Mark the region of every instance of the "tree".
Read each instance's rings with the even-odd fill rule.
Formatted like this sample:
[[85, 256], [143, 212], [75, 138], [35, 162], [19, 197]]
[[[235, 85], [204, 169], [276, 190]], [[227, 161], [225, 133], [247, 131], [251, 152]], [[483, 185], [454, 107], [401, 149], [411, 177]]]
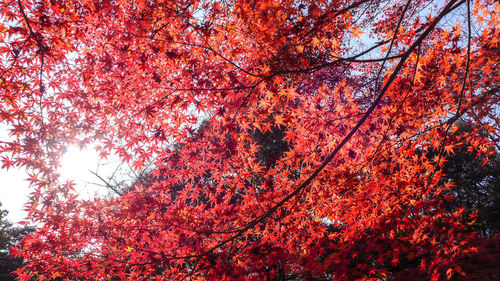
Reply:
[[[463, 273], [458, 260], [477, 251], [473, 243], [477, 236], [469, 227], [474, 218], [454, 205], [453, 183], [444, 179], [443, 166], [449, 156], [467, 147], [485, 164], [496, 152], [498, 128], [498, 4], [488, 0], [453, 0], [436, 3], [424, 0], [390, 1], [204, 1], [188, 0], [166, 1], [15, 1], [1, 2], [1, 120], [10, 127], [14, 141], [1, 143], [3, 167], [24, 166], [29, 170], [32, 189], [29, 218], [42, 226], [16, 248], [27, 264], [19, 273], [20, 279], [45, 278], [159, 280], [201, 279], [214, 280], [340, 280], [397, 278], [402, 265], [413, 268], [412, 275], [435, 280]], [[77, 199], [72, 182], [60, 182], [57, 170], [60, 155], [69, 144], [82, 145], [97, 144], [103, 158], [113, 152], [139, 172], [149, 165], [148, 176], [118, 196], [87, 201]], [[455, 135], [457, 120], [475, 125], [471, 133]]]
[[[487, 161], [471, 147], [463, 147], [456, 150], [454, 154], [449, 156], [443, 166], [444, 181], [452, 182], [455, 186], [449, 191], [456, 199], [454, 203], [456, 208], [466, 207], [468, 212], [477, 212], [477, 223], [475, 226], [481, 235], [486, 236], [494, 236], [500, 232], [500, 157], [497, 150]], [[472, 128], [466, 124], [458, 123], [458, 131], [453, 135], [466, 135], [472, 131]], [[484, 135], [488, 132], [482, 132]]]
[[13, 273], [13, 271], [23, 266], [23, 260], [19, 258], [12, 257], [10, 254], [10, 248], [20, 241], [23, 237], [34, 231], [34, 227], [24, 226], [26, 227], [13, 226], [12, 223], [6, 220], [7, 210], [1, 210], [0, 213], [0, 276], [1, 280], [15, 280], [15, 276]]

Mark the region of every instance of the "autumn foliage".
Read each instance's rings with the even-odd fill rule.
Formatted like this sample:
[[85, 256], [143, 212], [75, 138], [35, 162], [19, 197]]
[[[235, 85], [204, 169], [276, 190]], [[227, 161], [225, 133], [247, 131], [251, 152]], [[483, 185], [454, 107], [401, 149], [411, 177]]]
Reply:
[[[458, 149], [472, 151], [486, 163], [496, 150], [499, 132], [499, 3], [488, 0], [328, 1], [324, 0], [138, 1], [75, 1], [2, 0], [0, 6], [0, 95], [0, 117], [14, 140], [0, 144], [3, 167], [27, 167], [33, 191], [28, 206], [30, 219], [41, 227], [15, 249], [28, 263], [18, 274], [22, 280], [60, 278], [74, 280], [334, 280], [400, 279], [405, 276], [436, 280], [466, 274], [459, 261], [477, 253], [474, 212], [454, 204], [454, 182], [444, 180], [443, 165]], [[66, 146], [96, 144], [103, 158], [113, 153], [145, 175], [129, 187], [107, 198], [79, 201], [72, 182], [61, 182], [58, 174], [59, 160]], [[471, 124], [472, 129], [458, 134], [457, 122]]]

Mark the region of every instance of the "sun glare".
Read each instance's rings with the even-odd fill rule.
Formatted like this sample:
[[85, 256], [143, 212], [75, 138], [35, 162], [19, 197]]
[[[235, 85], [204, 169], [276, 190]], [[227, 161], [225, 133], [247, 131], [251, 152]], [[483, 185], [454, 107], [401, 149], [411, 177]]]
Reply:
[[81, 150], [76, 147], [69, 147], [62, 157], [60, 171], [61, 175], [64, 180], [75, 180], [75, 181], [88, 179], [89, 170], [94, 171], [97, 169], [99, 162], [99, 157], [97, 153], [92, 149], [87, 148]]
[[60, 170], [61, 180], [64, 181], [70, 180], [74, 182], [78, 193], [85, 198], [92, 198], [104, 191], [95, 184], [97, 178], [94, 173], [100, 174], [103, 178], [108, 175], [103, 174], [105, 169], [101, 169], [101, 166], [98, 153], [92, 148], [79, 149], [78, 147], [70, 146], [62, 157]]

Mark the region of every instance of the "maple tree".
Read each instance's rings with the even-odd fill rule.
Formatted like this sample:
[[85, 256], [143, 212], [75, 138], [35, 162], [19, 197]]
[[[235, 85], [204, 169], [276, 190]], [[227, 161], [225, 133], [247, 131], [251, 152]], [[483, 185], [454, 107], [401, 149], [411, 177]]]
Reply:
[[[206, 1], [188, 0], [166, 1], [64, 1], [3, 0], [0, 5], [0, 47], [1, 121], [9, 127], [13, 140], [0, 143], [3, 167], [20, 166], [28, 169], [33, 190], [28, 205], [30, 220], [41, 226], [14, 250], [28, 262], [18, 273], [21, 280], [60, 278], [83, 280], [242, 280], [340, 280], [397, 278], [402, 266], [414, 268], [413, 274], [436, 280], [466, 274], [457, 261], [475, 253], [474, 213], [465, 213], [463, 208], [449, 208], [455, 183], [444, 180], [443, 166], [448, 156], [464, 149], [474, 152], [484, 165], [495, 152], [498, 139], [499, 4], [489, 0], [315, 1]], [[103, 158], [114, 153], [139, 172], [151, 166], [146, 177], [112, 198], [78, 199], [73, 183], [59, 180], [58, 161], [66, 146], [96, 144]], [[457, 135], [457, 121], [474, 124], [473, 130]]]

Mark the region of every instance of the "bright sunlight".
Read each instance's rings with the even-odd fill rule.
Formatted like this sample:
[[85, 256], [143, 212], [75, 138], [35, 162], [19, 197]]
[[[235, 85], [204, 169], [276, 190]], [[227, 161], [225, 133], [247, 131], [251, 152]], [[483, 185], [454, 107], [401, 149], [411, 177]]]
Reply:
[[[81, 149], [75, 146], [70, 146], [64, 154], [61, 160], [60, 174], [62, 181], [72, 180], [76, 185], [76, 190], [83, 199], [89, 199], [107, 194], [109, 190], [105, 186], [104, 180], [108, 181], [116, 167], [116, 161], [100, 160], [99, 154], [91, 147]], [[102, 181], [99, 177], [103, 179]]]

